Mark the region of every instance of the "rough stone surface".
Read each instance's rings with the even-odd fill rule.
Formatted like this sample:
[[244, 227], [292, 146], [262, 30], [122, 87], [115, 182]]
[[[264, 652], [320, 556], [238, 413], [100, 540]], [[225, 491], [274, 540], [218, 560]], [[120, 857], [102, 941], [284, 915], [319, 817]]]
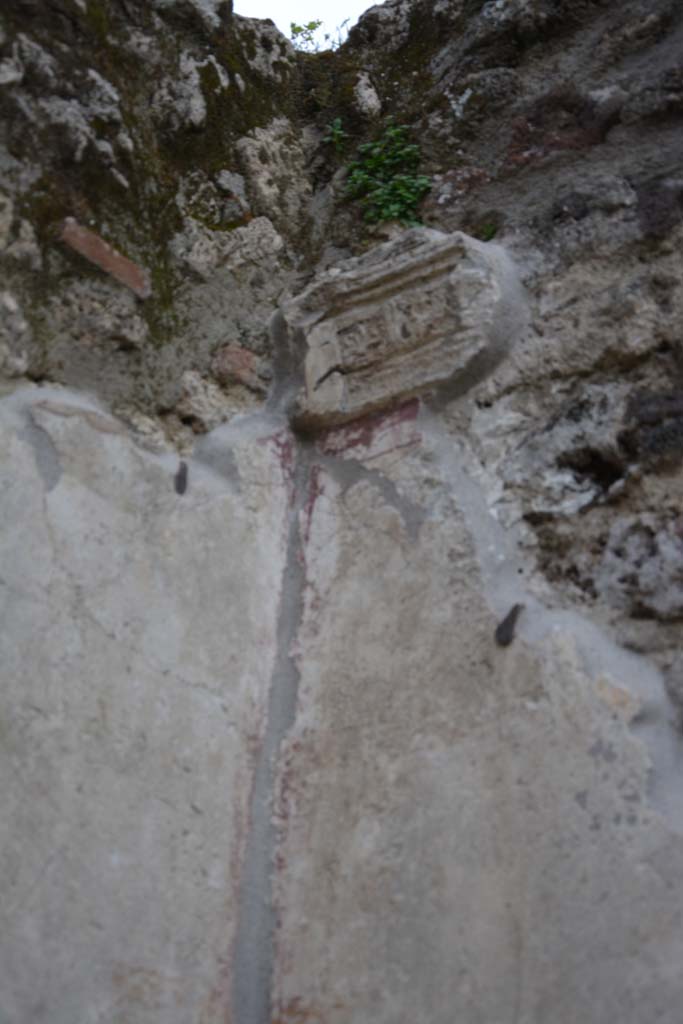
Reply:
[[525, 301], [514, 268], [503, 251], [460, 234], [451, 236], [417, 227], [380, 247], [322, 274], [306, 291], [284, 306], [284, 314], [291, 331], [303, 331], [305, 343], [305, 391], [295, 415], [304, 425], [328, 425], [357, 417], [440, 386], [450, 392], [463, 392], [506, 354], [526, 325]]
[[[144, 415], [166, 415], [182, 397], [185, 372], [209, 374], [213, 351], [228, 334], [263, 355], [268, 323], [278, 294], [290, 285], [292, 257], [288, 238], [267, 233], [262, 259], [252, 247], [250, 196], [259, 190], [243, 177], [238, 143], [252, 132], [291, 115], [297, 69], [292, 45], [269, 23], [231, 16], [229, 3], [181, 0], [140, 5], [110, 0], [76, 4], [71, 0], [56, 0], [38, 13], [34, 3], [16, 3], [0, 12], [0, 254], [4, 290], [12, 291], [22, 309], [31, 309], [31, 335], [11, 352], [12, 360], [25, 359], [28, 375], [94, 391], [112, 404], [134, 407]], [[137, 314], [145, 321], [125, 356], [111, 341], [108, 327], [122, 303], [116, 289], [102, 291], [96, 266], [89, 275], [58, 238], [64, 220], [87, 232], [91, 257], [98, 237], [150, 275], [150, 283], [135, 284], [136, 293], [149, 297]], [[88, 357], [80, 362], [64, 356], [66, 350], [80, 347], [79, 331], [71, 329], [70, 308], [72, 292], [90, 290], [86, 305], [104, 304], [93, 326]], [[300, 233], [292, 215], [279, 223]], [[300, 176], [305, 190], [309, 188], [304, 167]], [[196, 287], [195, 274], [201, 277], [205, 290]], [[234, 268], [249, 265], [248, 275]], [[243, 258], [235, 254], [244, 242]]]
[[200, 82], [200, 70], [202, 66], [187, 53], [181, 53], [179, 61], [178, 75], [163, 80], [153, 98], [154, 115], [172, 130], [177, 130], [181, 128], [198, 129], [204, 127], [207, 115], [207, 109]]
[[195, 371], [187, 371], [182, 378], [182, 395], [175, 408], [176, 413], [182, 421], [196, 433], [204, 433], [229, 420], [238, 413], [245, 412], [253, 403], [246, 395], [227, 394], [214, 382], [207, 379]]
[[222, 234], [206, 230], [199, 222], [189, 219], [184, 222], [184, 231], [172, 240], [170, 248], [174, 256], [183, 267], [205, 281], [209, 281], [218, 268], [233, 270], [246, 264], [256, 264], [276, 255], [283, 247], [283, 241], [267, 218], [261, 217], [251, 221], [247, 226]]
[[266, 381], [273, 375], [270, 369], [249, 350], [236, 344], [227, 344], [217, 351], [212, 366], [213, 372], [218, 381], [223, 384], [230, 384], [237, 381], [256, 393], [264, 394], [268, 389]]
[[269, 218], [289, 235], [296, 234], [304, 227], [307, 214], [307, 204], [311, 195], [311, 188], [306, 169], [306, 159], [302, 140], [287, 118], [277, 118], [267, 126], [254, 129], [236, 145], [242, 162], [250, 181], [258, 211]]
[[370, 118], [377, 118], [381, 112], [381, 102], [377, 93], [367, 73], [360, 73], [354, 89], [354, 95], [358, 109], [364, 115]]

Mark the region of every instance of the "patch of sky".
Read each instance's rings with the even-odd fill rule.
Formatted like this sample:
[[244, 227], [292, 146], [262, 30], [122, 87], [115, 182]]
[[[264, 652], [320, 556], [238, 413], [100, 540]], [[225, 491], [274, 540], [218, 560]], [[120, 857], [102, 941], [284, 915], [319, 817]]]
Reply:
[[321, 4], [316, 4], [314, 0], [234, 0], [234, 12], [239, 15], [260, 19], [270, 18], [287, 37], [291, 38], [291, 23], [304, 26], [319, 20], [322, 24], [313, 34], [314, 43], [321, 49], [338, 45], [346, 36], [349, 30], [358, 20], [360, 15], [374, 5], [364, 0], [326, 0]]

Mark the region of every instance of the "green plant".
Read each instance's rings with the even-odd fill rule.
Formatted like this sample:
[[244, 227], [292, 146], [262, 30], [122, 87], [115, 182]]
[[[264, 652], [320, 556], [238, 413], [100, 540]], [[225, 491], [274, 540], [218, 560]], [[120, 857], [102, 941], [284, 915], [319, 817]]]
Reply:
[[323, 137], [323, 142], [332, 145], [338, 154], [342, 152], [345, 146], [348, 135], [344, 130], [342, 124], [342, 119], [337, 116], [331, 123], [327, 125], [327, 134]]
[[[290, 38], [295, 48], [301, 51], [311, 53], [317, 53], [323, 48], [315, 37], [316, 32], [320, 29], [323, 23], [321, 19], [314, 19], [301, 25], [290, 21]], [[330, 33], [325, 33], [323, 39], [326, 49], [336, 50], [343, 44], [348, 33], [347, 26], [350, 19], [346, 18], [334, 31], [334, 36]]]
[[307, 52], [317, 52], [319, 49], [319, 44], [315, 38], [315, 34], [322, 24], [322, 20], [318, 19], [314, 19], [302, 25], [292, 22], [290, 24], [290, 37], [295, 48]]
[[498, 225], [492, 222], [486, 222], [479, 227], [476, 237], [485, 242], [490, 241], [495, 237], [498, 231]]
[[396, 125], [390, 121], [379, 139], [359, 147], [357, 159], [349, 166], [346, 191], [351, 198], [360, 200], [366, 221], [373, 223], [390, 220], [398, 220], [407, 225], [420, 223], [417, 213], [417, 205], [432, 187], [429, 178], [417, 173], [421, 157], [419, 146], [409, 142], [409, 128], [405, 125]]
[[325, 42], [329, 45], [329, 49], [336, 50], [344, 43], [348, 34], [348, 29], [347, 27], [350, 19], [348, 18], [334, 29], [334, 37], [329, 33], [325, 33], [324, 38]]

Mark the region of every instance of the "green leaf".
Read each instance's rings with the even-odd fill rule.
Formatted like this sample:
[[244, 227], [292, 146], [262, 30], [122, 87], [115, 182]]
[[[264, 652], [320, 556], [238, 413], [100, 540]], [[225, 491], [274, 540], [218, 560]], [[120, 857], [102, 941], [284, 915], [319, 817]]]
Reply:
[[364, 211], [364, 219], [372, 223], [380, 221], [397, 219], [407, 224], [419, 223], [417, 216], [417, 205], [430, 189], [430, 178], [416, 174], [420, 160], [420, 147], [409, 141], [409, 128], [405, 125], [397, 125], [389, 121], [381, 137], [359, 147], [356, 160], [349, 165], [345, 189], [350, 198], [359, 200]]

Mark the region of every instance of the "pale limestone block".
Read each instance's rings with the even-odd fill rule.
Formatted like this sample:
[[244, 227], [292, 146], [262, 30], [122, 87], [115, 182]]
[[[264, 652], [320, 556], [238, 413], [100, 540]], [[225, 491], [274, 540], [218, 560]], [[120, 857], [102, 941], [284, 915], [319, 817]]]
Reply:
[[526, 324], [526, 304], [511, 260], [501, 247], [482, 243], [461, 233], [448, 235], [426, 228], [413, 228], [359, 258], [354, 258], [318, 276], [305, 291], [284, 305], [284, 317], [291, 331], [302, 329], [305, 339], [304, 387], [294, 417], [304, 425], [316, 427], [340, 423], [437, 389], [465, 390], [502, 359]]
[[307, 170], [307, 158], [301, 136], [286, 117], [279, 117], [263, 128], [255, 128], [237, 143], [237, 148], [258, 212], [270, 218], [277, 228], [289, 234], [296, 234], [305, 219], [312, 191]]

